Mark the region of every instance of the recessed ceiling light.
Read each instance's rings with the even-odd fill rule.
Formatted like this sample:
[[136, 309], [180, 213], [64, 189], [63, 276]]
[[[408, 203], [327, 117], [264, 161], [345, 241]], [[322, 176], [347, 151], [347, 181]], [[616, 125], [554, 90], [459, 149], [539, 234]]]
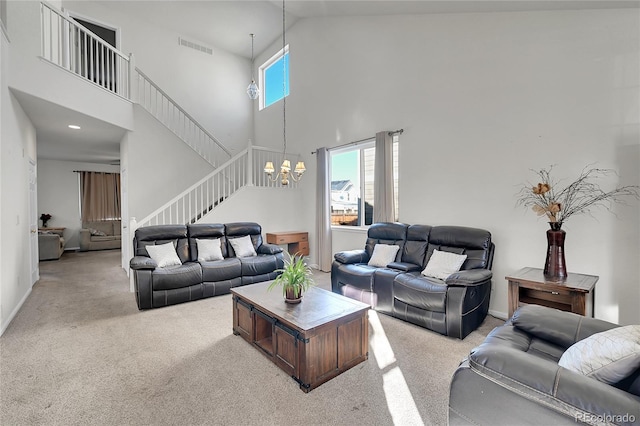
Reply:
[[77, 130], [81, 129], [81, 127], [77, 125], [75, 125], [71, 124], [67, 126], [71, 129]]

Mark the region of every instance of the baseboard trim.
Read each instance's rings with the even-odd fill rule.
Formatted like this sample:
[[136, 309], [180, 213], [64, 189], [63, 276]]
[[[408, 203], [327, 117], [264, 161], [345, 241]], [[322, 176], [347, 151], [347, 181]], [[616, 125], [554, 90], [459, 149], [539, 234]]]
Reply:
[[0, 329], [0, 336], [2, 336], [5, 331], [8, 327], [23, 305], [30, 294], [31, 294], [33, 285], [31, 286], [12, 312], [5, 323], [3, 323], [1, 328]]
[[491, 310], [491, 309], [488, 311], [489, 315], [490, 315], [496, 318], [498, 318], [506, 321], [508, 318], [508, 317], [507, 313], [499, 311]]

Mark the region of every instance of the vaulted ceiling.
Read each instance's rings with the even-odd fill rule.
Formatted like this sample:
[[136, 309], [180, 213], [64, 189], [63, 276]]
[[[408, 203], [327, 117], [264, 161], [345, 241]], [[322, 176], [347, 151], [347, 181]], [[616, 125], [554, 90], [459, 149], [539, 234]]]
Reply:
[[[137, 1], [107, 0], [95, 0], [132, 16], [172, 30], [189, 39], [248, 58], [251, 54], [250, 33], [256, 34], [255, 43], [256, 55], [282, 37], [282, 0], [141, 0]], [[617, 8], [635, 8], [635, 14], [640, 6], [639, 0], [415, 0], [285, 0], [286, 26], [290, 27], [300, 19], [330, 16], [352, 16], [456, 13], [511, 12], [515, 11]], [[119, 142], [122, 137], [124, 130], [79, 113], [18, 93], [21, 103], [36, 128], [39, 141], [46, 140], [47, 144], [38, 143], [38, 158], [115, 164], [119, 158]], [[82, 133], [59, 128], [60, 122], [66, 123], [76, 122], [82, 124]], [[74, 1], [63, 1], [63, 7], [73, 10]], [[85, 141], [91, 137], [91, 144]]]

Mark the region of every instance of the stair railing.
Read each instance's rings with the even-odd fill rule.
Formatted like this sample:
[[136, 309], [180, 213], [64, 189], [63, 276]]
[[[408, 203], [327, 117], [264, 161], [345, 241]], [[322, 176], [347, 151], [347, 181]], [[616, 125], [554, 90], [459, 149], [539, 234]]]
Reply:
[[[141, 220], [131, 219], [130, 227], [131, 237], [137, 228], [144, 226], [170, 224], [185, 224], [196, 223], [243, 187], [248, 186], [298, 188], [297, 182], [290, 181], [289, 185], [283, 187], [279, 181], [275, 182], [265, 178], [263, 170], [265, 161], [281, 161], [282, 153], [266, 148], [253, 146], [249, 144], [248, 148], [239, 153], [205, 177]], [[290, 155], [291, 159], [297, 159], [298, 155]]]
[[65, 12], [61, 11], [46, 3], [41, 2], [41, 54], [43, 58], [111, 92], [128, 99], [130, 98], [130, 58], [107, 43], [88, 29], [78, 23]]
[[136, 67], [136, 101], [147, 111], [175, 134], [208, 162], [215, 167], [231, 158], [231, 153], [227, 148], [205, 129], [144, 73]]

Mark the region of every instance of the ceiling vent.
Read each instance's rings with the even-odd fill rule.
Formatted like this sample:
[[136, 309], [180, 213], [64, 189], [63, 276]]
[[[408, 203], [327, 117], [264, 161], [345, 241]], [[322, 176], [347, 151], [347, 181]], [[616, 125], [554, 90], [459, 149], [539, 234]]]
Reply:
[[191, 48], [198, 51], [209, 54], [209, 55], [213, 55], [213, 49], [210, 47], [205, 46], [199, 43], [184, 39], [184, 38], [180, 37], [178, 38], [179, 44], [180, 45], [186, 47]]

